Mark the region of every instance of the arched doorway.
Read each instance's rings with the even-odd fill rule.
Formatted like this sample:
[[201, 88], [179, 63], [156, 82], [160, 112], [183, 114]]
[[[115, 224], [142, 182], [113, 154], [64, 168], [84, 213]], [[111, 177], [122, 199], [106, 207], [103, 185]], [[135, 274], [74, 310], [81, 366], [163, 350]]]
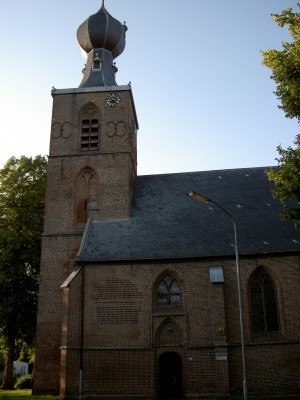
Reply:
[[181, 358], [179, 354], [175, 352], [165, 352], [160, 355], [159, 360], [159, 399], [182, 399], [182, 365]]

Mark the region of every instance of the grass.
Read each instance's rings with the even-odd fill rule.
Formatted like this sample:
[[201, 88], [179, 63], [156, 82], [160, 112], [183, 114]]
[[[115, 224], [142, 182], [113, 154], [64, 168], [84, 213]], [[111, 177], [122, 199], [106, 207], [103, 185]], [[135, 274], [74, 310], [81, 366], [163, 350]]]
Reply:
[[53, 396], [34, 396], [30, 393], [32, 393], [31, 389], [26, 390], [0, 390], [0, 399], [4, 399], [23, 400], [26, 398], [32, 400], [44, 399], [45, 400], [54, 400], [58, 399], [57, 397]]
[[[58, 398], [59, 397], [49, 395], [47, 396], [33, 396], [31, 393], [33, 392], [30, 389], [26, 390], [11, 390], [13, 391], [5, 390], [6, 391], [0, 390], [0, 399], [4, 399], [9, 400], [11, 399], [16, 400], [23, 400], [27, 398], [29, 400], [57, 400]], [[249, 396], [249, 400], [295, 400], [300, 399], [300, 396], [270, 396], [272, 397]], [[243, 400], [243, 398], [241, 397], [232, 397], [232, 400]]]

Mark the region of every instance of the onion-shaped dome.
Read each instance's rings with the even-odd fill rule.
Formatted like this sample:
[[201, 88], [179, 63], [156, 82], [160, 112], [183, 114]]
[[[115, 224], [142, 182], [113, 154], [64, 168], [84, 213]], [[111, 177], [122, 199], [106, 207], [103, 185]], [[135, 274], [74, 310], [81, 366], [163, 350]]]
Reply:
[[102, 6], [98, 12], [92, 15], [84, 22], [80, 25], [77, 31], [77, 38], [80, 46], [85, 54], [87, 61], [83, 73], [83, 78], [79, 87], [116, 86], [115, 76], [117, 69], [113, 60], [121, 54], [125, 47], [125, 35], [127, 28], [125, 24], [123, 25], [109, 14], [104, 7], [104, 0], [102, 0]]
[[98, 12], [92, 15], [80, 25], [77, 31], [77, 37], [80, 47], [88, 54], [94, 49], [100, 49], [102, 48], [111, 52], [114, 59], [122, 53], [125, 47], [125, 33], [127, 30], [126, 24], [122, 25], [119, 21], [112, 17], [107, 11], [104, 6], [104, 0], [102, 6]]

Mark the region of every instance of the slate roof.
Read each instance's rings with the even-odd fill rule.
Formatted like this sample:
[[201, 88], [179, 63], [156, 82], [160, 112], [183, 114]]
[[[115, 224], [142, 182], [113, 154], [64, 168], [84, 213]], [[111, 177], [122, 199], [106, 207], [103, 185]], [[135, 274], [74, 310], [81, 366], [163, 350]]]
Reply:
[[257, 168], [221, 170], [185, 173], [137, 176], [134, 183], [131, 218], [127, 220], [107, 221], [92, 220], [86, 230], [81, 252], [78, 256], [78, 262], [100, 262], [109, 261], [173, 259], [205, 257], [235, 256], [234, 235], [232, 220], [212, 203], [202, 203], [187, 195], [192, 190], [201, 193], [217, 202], [234, 216], [237, 228], [239, 252], [242, 255], [295, 252], [300, 252], [300, 231], [295, 229], [292, 223], [281, 221], [279, 216], [281, 209], [279, 202], [271, 196], [272, 185], [268, 180], [265, 173], [267, 167]]

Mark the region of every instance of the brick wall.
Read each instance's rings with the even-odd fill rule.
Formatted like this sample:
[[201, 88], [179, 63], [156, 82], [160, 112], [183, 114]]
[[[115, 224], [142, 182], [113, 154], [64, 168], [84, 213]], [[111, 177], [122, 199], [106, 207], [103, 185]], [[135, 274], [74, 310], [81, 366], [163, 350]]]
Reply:
[[81, 236], [44, 236], [42, 246], [44, 250], [42, 254], [40, 280], [39, 300], [38, 305], [38, 321], [36, 339], [36, 358], [34, 374], [34, 390], [40, 393], [58, 393], [60, 374], [60, 349], [62, 337], [63, 299], [61, 285], [73, 270], [74, 266], [73, 261], [80, 243]]
[[[37, 333], [37, 351], [34, 384], [34, 393], [58, 393], [60, 385], [62, 397], [77, 393], [79, 385], [79, 372], [81, 361], [83, 369], [83, 390], [108, 398], [114, 395], [138, 396], [151, 399], [159, 393], [161, 376], [160, 365], [161, 355], [167, 353], [177, 354], [181, 361], [182, 390], [187, 398], [196, 398], [202, 395], [218, 396], [242, 392], [242, 379], [239, 314], [235, 259], [187, 260], [156, 262], [117, 263], [84, 265], [82, 271], [62, 289], [61, 286], [75, 268], [76, 254], [80, 245], [86, 218], [90, 217], [103, 220], [129, 218], [130, 212], [132, 182], [136, 173], [136, 118], [130, 90], [119, 90], [122, 99], [120, 107], [106, 107], [106, 90], [87, 92], [81, 90], [55, 92], [54, 97], [42, 256]], [[241, 257], [241, 275], [245, 320], [245, 335], [248, 364], [249, 388], [250, 393], [299, 393], [300, 319], [295, 317], [300, 307], [300, 276], [299, 257], [284, 255], [269, 256]], [[260, 266], [269, 274], [276, 288], [281, 331], [257, 335], [252, 330], [250, 307], [249, 281], [253, 272]], [[81, 152], [81, 120], [90, 106], [100, 122], [98, 150]], [[169, 306], [156, 305], [156, 286], [167, 273], [177, 280], [182, 292], [182, 304]], [[223, 265], [225, 283], [211, 284], [209, 268], [214, 265]], [[82, 318], [84, 322], [82, 337], [81, 324]]]
[[[121, 97], [120, 106], [110, 107], [105, 104], [106, 96], [109, 91], [100, 89], [91, 93], [86, 90], [54, 90], [53, 95], [53, 106], [46, 200], [44, 232], [43, 237], [37, 329], [37, 351], [33, 393], [58, 393], [60, 378], [60, 363], [61, 329], [63, 318], [63, 296], [61, 286], [72, 271], [81, 240], [85, 223], [88, 217], [100, 219], [112, 219], [129, 218], [130, 212], [132, 181], [136, 173], [136, 135], [137, 123], [131, 91], [128, 86], [125, 90], [115, 89]], [[83, 151], [81, 143], [82, 117], [91, 109], [99, 122], [98, 147], [96, 151]], [[64, 362], [72, 357], [79, 357], [65, 352]], [[67, 336], [67, 342], [77, 341], [72, 337]], [[67, 381], [67, 370], [64, 374]], [[72, 301], [69, 308], [73, 308]]]
[[[186, 396], [196, 398], [201, 395], [223, 395], [242, 392], [242, 368], [235, 266], [235, 260], [183, 261], [175, 263], [126, 263], [85, 265], [85, 273], [84, 382], [84, 390], [97, 392], [107, 398], [114, 394], [138, 395], [150, 398], [159, 392], [159, 356], [165, 352], [177, 352], [182, 361], [183, 390]], [[245, 327], [248, 379], [250, 393], [299, 393], [299, 366], [300, 348], [298, 326], [294, 317], [298, 303], [299, 261], [297, 257], [281, 257], [247, 258], [241, 260], [243, 295], [245, 310]], [[251, 329], [247, 286], [249, 278], [256, 267], [261, 265], [266, 268], [276, 284], [277, 291], [281, 292], [280, 317], [282, 331], [264, 335], [258, 337], [252, 334]], [[183, 303], [177, 306], [155, 306], [155, 290], [157, 282], [166, 273], [176, 277], [182, 289]], [[225, 284], [211, 284], [209, 277], [209, 267], [216, 264], [224, 266]], [[286, 284], [285, 280], [290, 281], [289, 290], [282, 291]], [[282, 279], [277, 282], [277, 275]]]

